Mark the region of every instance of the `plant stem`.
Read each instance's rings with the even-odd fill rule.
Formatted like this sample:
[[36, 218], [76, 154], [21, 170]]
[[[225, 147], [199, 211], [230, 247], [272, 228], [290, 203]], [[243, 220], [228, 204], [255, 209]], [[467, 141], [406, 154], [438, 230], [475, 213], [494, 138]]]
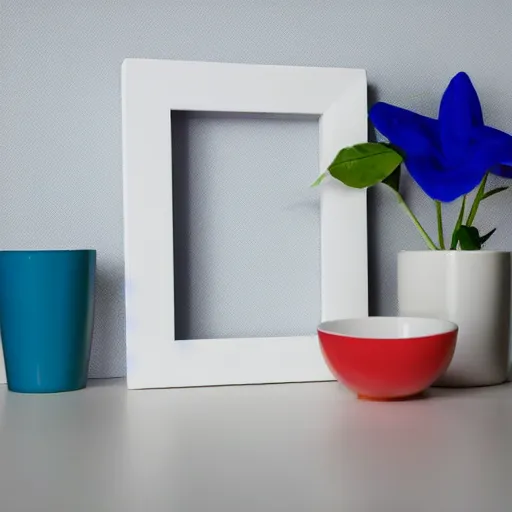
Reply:
[[464, 195], [462, 201], [461, 207], [457, 221], [452, 234], [452, 238], [450, 250], [456, 250], [458, 243], [458, 237], [457, 239], [458, 231], [459, 229], [462, 224], [464, 215], [465, 213], [465, 209], [467, 197], [467, 195]]
[[436, 206], [437, 222], [438, 236], [439, 242], [439, 246], [441, 250], [445, 250], [444, 234], [443, 230], [442, 207], [442, 203], [439, 201], [435, 201]]
[[399, 192], [395, 191], [398, 201], [398, 202], [410, 218], [424, 240], [428, 248], [432, 250], [438, 250], [438, 248], [422, 226], [417, 218], [414, 214], [410, 209], [403, 198]]
[[483, 178], [481, 182], [473, 202], [466, 224], [468, 227], [471, 226], [475, 218], [481, 201], [485, 193], [485, 188], [488, 176], [489, 173], [486, 173]]

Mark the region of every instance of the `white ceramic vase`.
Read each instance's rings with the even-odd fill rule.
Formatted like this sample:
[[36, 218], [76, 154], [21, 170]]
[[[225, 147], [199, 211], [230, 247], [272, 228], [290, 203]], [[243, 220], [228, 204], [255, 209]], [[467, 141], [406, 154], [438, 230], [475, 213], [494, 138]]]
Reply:
[[398, 254], [398, 315], [443, 318], [459, 325], [459, 334], [453, 359], [448, 369], [434, 385], [450, 387], [464, 387], [500, 384], [507, 380], [509, 364], [509, 349], [511, 309], [511, 257], [510, 252], [482, 251], [404, 251]]

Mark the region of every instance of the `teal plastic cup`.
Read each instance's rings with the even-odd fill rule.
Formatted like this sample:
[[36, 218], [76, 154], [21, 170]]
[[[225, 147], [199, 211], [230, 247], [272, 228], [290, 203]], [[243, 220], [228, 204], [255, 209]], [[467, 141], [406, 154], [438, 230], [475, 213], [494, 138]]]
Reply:
[[96, 262], [96, 250], [51, 250], [47, 251], [0, 251], [0, 326], [8, 389], [20, 393], [51, 393], [77, 390], [85, 387], [87, 381], [94, 317], [94, 297]]

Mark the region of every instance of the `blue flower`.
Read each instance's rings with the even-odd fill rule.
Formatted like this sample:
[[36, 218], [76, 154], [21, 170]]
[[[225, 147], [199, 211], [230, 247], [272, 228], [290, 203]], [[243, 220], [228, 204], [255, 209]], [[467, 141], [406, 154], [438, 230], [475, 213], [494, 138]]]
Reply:
[[434, 119], [382, 102], [376, 103], [370, 110], [369, 117], [376, 128], [394, 145], [399, 147], [404, 153], [404, 160], [410, 174], [427, 195], [435, 200], [449, 202], [472, 191], [481, 181], [488, 171], [501, 176], [512, 178], [512, 155], [512, 136], [484, 124], [482, 110], [477, 93], [467, 73], [460, 72], [452, 79], [443, 95], [439, 110], [439, 119]]

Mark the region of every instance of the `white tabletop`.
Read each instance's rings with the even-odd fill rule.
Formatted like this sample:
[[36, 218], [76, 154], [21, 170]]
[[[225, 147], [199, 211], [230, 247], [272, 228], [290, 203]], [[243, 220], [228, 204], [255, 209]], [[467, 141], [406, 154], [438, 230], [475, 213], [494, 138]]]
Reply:
[[126, 391], [124, 380], [92, 381], [85, 391], [52, 395], [17, 395], [0, 385], [0, 512], [30, 511], [181, 512], [353, 512], [506, 512], [512, 510], [512, 385], [462, 391], [432, 390], [428, 398], [411, 402], [381, 403], [359, 401], [335, 383], [327, 383], [135, 391]]

